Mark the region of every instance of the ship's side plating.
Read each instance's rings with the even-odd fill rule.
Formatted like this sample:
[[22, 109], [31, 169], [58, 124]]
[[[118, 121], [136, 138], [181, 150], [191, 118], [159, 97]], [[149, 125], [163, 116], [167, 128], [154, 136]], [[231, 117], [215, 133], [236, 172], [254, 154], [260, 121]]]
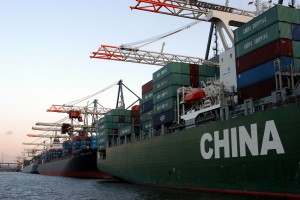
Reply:
[[299, 115], [300, 111], [300, 106], [299, 102], [277, 108], [255, 113], [249, 115], [220, 122], [207, 123], [197, 127], [149, 139], [113, 147], [107, 149], [105, 155], [98, 153], [98, 166], [100, 170], [127, 181], [142, 184], [176, 187], [212, 191], [248, 192], [265, 194], [270, 193], [274, 195], [297, 194], [300, 198], [300, 160], [299, 155], [300, 151], [298, 147], [300, 139], [299, 131], [300, 127]]
[[83, 178], [111, 178], [107, 174], [103, 173], [97, 169], [96, 162], [97, 155], [96, 150], [92, 151], [84, 152], [77, 154], [71, 155], [70, 157], [58, 158], [42, 164], [38, 166], [38, 172], [43, 175], [60, 176], [76, 177]]

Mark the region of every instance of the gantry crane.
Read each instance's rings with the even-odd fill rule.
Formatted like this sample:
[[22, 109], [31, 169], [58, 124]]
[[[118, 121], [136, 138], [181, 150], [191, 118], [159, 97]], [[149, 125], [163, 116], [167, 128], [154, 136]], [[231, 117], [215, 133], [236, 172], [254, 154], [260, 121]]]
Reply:
[[145, 11], [152, 12], [169, 15], [187, 18], [199, 20], [204, 21], [208, 21], [207, 16], [206, 16], [210, 11], [214, 10], [223, 12], [232, 13], [240, 15], [253, 17], [256, 15], [255, 12], [240, 9], [227, 6], [230, 3], [227, 1], [225, 6], [210, 3], [196, 0], [136, 0], [137, 2], [136, 6], [132, 6], [129, 8]]
[[71, 138], [69, 136], [65, 135], [55, 135], [57, 136], [52, 135], [38, 134], [27, 134], [28, 137], [32, 137], [47, 138], [52, 138], [56, 137], [57, 138]]
[[[68, 113], [71, 123], [62, 123], [64, 124], [56, 123], [42, 123], [40, 122], [35, 125], [50, 126], [54, 126], [53, 128], [37, 127], [33, 127], [34, 130], [60, 131], [63, 134], [68, 133], [72, 137], [74, 136], [73, 131], [77, 132], [81, 135], [85, 135], [89, 132], [97, 132], [96, 127], [97, 128], [96, 124], [99, 116], [106, 114], [110, 109], [104, 107], [95, 100], [93, 101], [94, 107], [88, 107], [89, 105], [84, 107], [76, 106], [75, 105], [109, 89], [114, 86], [118, 85], [118, 92], [116, 108], [120, 108], [125, 109], [125, 103], [123, 95], [123, 86], [134, 95], [137, 97], [137, 100], [131, 104], [128, 108], [140, 100], [140, 97], [137, 95], [124, 84], [122, 80], [119, 81], [93, 94], [62, 105], [52, 105], [50, 109], [46, 111], [49, 112]], [[74, 124], [74, 119], [78, 119], [79, 122], [83, 122], [81, 115], [83, 114], [85, 115], [84, 120], [84, 124], [82, 125], [78, 124]], [[92, 122], [89, 126], [87, 121], [88, 115], [92, 115]], [[102, 107], [98, 107], [99, 104]]]
[[50, 144], [46, 143], [41, 143], [27, 142], [23, 142], [22, 145], [29, 145], [42, 146], [50, 146]]
[[205, 64], [218, 65], [218, 64], [201, 58], [181, 55], [171, 54], [160, 52], [158, 52], [142, 50], [135, 48], [128, 48], [130, 47], [125, 48], [121, 46], [101, 45], [98, 50], [98, 51], [92, 53], [93, 55], [89, 57], [92, 58], [104, 59], [108, 60], [121, 61], [137, 63], [154, 65], [163, 66], [171, 62], [180, 62], [200, 65], [201, 64]]
[[[213, 35], [217, 31], [219, 33], [223, 46], [225, 50], [229, 49], [233, 43], [233, 32], [230, 26], [235, 26], [237, 27], [249, 21], [255, 16], [255, 12], [229, 7], [228, 8], [229, 1], [227, 1], [225, 6], [194, 0], [137, 0], [137, 5], [129, 7], [132, 9], [164, 14], [192, 19], [207, 22], [212, 22], [209, 34], [209, 39], [207, 45], [205, 59], [194, 57], [171, 54], [161, 52], [157, 52], [142, 50], [138, 48], [122, 46], [102, 45], [99, 47], [98, 51], [92, 53], [93, 55], [89, 57], [109, 60], [130, 62], [163, 66], [170, 62], [181, 62], [193, 64], [203, 64], [218, 65], [217, 62], [208, 61], [210, 47]], [[218, 55], [217, 44], [216, 43], [215, 55]], [[228, 37], [230, 42], [226, 41]], [[176, 34], [178, 31], [174, 31]], [[217, 38], [215, 42], [217, 43]]]
[[[34, 125], [41, 126], [48, 126], [61, 127], [65, 124], [67, 123], [52, 123], [42, 122], [38, 122]], [[77, 124], [73, 124], [73, 127], [76, 128], [91, 128], [94, 126], [90, 125], [85, 125]]]
[[[101, 45], [97, 51], [92, 53], [93, 55], [89, 58], [94, 58], [110, 60], [136, 63], [153, 65], [164, 66], [171, 62], [180, 62], [200, 65], [203, 64], [214, 65], [218, 65], [218, 63], [202, 59], [203, 58], [182, 55], [166, 53], [163, 52], [164, 47], [165, 43], [164, 42], [160, 52], [141, 50], [140, 47], [145, 46], [149, 44], [157, 41], [179, 32], [187, 29], [199, 23], [200, 22], [196, 21], [185, 26], [170, 32], [148, 39], [132, 43], [126, 44], [119, 46], [105, 45]], [[138, 47], [132, 45], [137, 45], [138, 43]]]
[[[174, 16], [186, 18], [208, 22], [211, 22], [211, 26], [209, 36], [206, 52], [205, 59], [209, 59], [208, 58], [209, 51], [214, 29], [218, 32], [224, 48], [226, 50], [230, 48], [234, 41], [234, 35], [232, 30], [230, 26], [238, 27], [247, 22], [256, 16], [256, 12], [249, 11], [231, 7], [219, 5], [201, 1], [193, 0], [136, 0], [137, 4], [129, 8], [133, 9], [151, 12]], [[228, 5], [228, 1], [225, 3]]]
[[[75, 104], [79, 103], [107, 90], [113, 87], [114, 86], [118, 85], [118, 92], [116, 108], [124, 108], [125, 110], [125, 104], [123, 96], [123, 87], [124, 87], [134, 95], [138, 98], [138, 99], [129, 106], [130, 107], [134, 104], [140, 100], [140, 97], [137, 95], [124, 84], [122, 80], [119, 80], [119, 81], [95, 93], [79, 99], [62, 105], [53, 105], [46, 111], [49, 112], [67, 113], [69, 114], [69, 118], [72, 119], [76, 118], [78, 119], [81, 114], [91, 115], [95, 117], [93, 117], [93, 121], [92, 123], [98, 119], [98, 118], [94, 116], [103, 115], [105, 115], [108, 111], [112, 110], [109, 108], [105, 108], [95, 100], [93, 101], [94, 107], [89, 107], [87, 106], [83, 107], [79, 106], [75, 106]], [[85, 126], [89, 123], [84, 123]], [[102, 107], [97, 107], [97, 105], [99, 105]]]
[[75, 106], [75, 105], [92, 97], [109, 89], [114, 86], [119, 84], [119, 83], [123, 81], [121, 80], [117, 82], [112, 84], [101, 90], [95, 93], [79, 99], [73, 101], [62, 105], [52, 105], [47, 111], [47, 112], [68, 113], [71, 120], [71, 126], [73, 126], [73, 120], [77, 118], [78, 122], [83, 122], [83, 119], [82, 115], [85, 115], [84, 120], [84, 125], [88, 125], [88, 115], [92, 116], [92, 124], [93, 124], [98, 120], [99, 116], [105, 115], [110, 109], [111, 108], [106, 108], [102, 106], [102, 105], [97, 102], [99, 101], [95, 99], [92, 103], [93, 103], [93, 107], [88, 107], [92, 104], [82, 107], [83, 106]]

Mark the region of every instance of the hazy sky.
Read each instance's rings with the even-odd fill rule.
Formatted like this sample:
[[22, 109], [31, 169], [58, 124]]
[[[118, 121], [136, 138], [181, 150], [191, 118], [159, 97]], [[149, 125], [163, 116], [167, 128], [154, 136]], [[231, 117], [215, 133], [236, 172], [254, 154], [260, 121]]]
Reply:
[[[1, 99], [0, 110], [0, 156], [3, 156], [4, 161], [14, 161], [16, 156], [21, 154], [23, 148], [30, 148], [30, 146], [23, 146], [22, 142], [36, 141], [36, 138], [27, 138], [26, 133], [44, 133], [31, 130], [32, 126], [37, 122], [55, 122], [67, 116], [67, 114], [45, 112], [53, 104], [63, 104], [88, 95], [100, 90], [122, 79], [125, 85], [141, 96], [141, 86], [152, 78], [152, 73], [161, 67], [155, 66], [103, 60], [89, 58], [92, 51], [96, 51], [100, 44], [119, 45], [149, 38], [184, 26], [192, 22], [192, 20], [134, 10], [130, 10], [129, 6], [135, 5], [137, 1], [131, 0], [37, 0], [0, 0], [0, 95]], [[166, 41], [165, 52], [191, 56], [204, 57], [209, 29], [209, 24], [203, 22], [196, 26], [183, 32], [142, 49], [160, 51], [162, 42]], [[115, 106], [117, 87], [113, 87], [113, 95], [104, 93], [93, 98], [89, 102], [96, 98], [103, 106], [112, 108]], [[254, 6], [248, 6], [248, 1], [232, 0], [229, 6], [252, 10], [254, 10]], [[225, 4], [225, 1], [209, 1], [213, 3]], [[125, 99], [131, 99], [131, 97], [125, 95]]]

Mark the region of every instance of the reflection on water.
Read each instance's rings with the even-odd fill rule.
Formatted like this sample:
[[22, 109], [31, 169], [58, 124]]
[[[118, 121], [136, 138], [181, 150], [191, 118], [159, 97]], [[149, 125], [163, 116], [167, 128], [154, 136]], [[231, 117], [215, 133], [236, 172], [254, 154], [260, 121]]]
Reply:
[[115, 180], [87, 179], [80, 179], [64, 177], [58, 177], [12, 172], [0, 172], [0, 200], [5, 199], [9, 200], [12, 199], [16, 200], [20, 199], [25, 200], [55, 200], [57, 199], [62, 200], [66, 199], [71, 200], [75, 199], [86, 200], [116, 200], [120, 199], [125, 200], [204, 200], [270, 200], [273, 198], [238, 195], [234, 195], [217, 193], [213, 193], [193, 191], [145, 186], [126, 183]]

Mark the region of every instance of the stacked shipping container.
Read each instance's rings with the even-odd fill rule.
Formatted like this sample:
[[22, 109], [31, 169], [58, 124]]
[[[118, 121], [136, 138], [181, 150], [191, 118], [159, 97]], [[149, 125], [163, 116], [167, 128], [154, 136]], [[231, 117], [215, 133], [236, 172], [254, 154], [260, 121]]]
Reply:
[[141, 128], [144, 133], [148, 133], [151, 130], [152, 126], [153, 105], [153, 81], [151, 80], [142, 86], [142, 91], [141, 108], [142, 106], [141, 113]]
[[101, 150], [106, 149], [108, 144], [113, 138], [117, 138], [118, 136], [119, 130], [131, 124], [131, 112], [130, 110], [120, 109], [114, 109], [110, 111], [103, 117], [104, 118], [99, 119], [98, 126], [98, 149]]
[[127, 138], [123, 136], [131, 135], [133, 133], [137, 134], [139, 132], [140, 128], [140, 106], [138, 105], [134, 105], [136, 106], [133, 106], [130, 112], [131, 120], [131, 124], [120, 129], [119, 132], [119, 136], [122, 137]]
[[141, 119], [142, 131], [147, 134], [153, 127], [157, 127], [163, 124], [173, 123], [174, 119], [174, 113], [176, 106], [177, 88], [184, 86], [190, 86], [196, 88], [200, 87], [201, 81], [206, 81], [210, 77], [219, 76], [219, 68], [214, 66], [200, 65], [181, 63], [170, 63], [153, 73], [153, 79], [142, 86], [141, 113]]
[[276, 89], [275, 72], [279, 70], [283, 72], [289, 71], [292, 69], [299, 72], [299, 62], [297, 58], [300, 58], [300, 43], [296, 40], [300, 38], [300, 11], [292, 8], [277, 5], [235, 30], [236, 61], [237, 81], [237, 86], [240, 103], [241, 102], [248, 98], [260, 98], [270, 95], [272, 91]]
[[153, 73], [153, 115], [153, 126], [158, 127], [163, 124], [173, 123], [177, 99], [177, 88], [184, 86], [190, 86], [194, 88], [197, 88], [201, 86], [201, 81], [206, 82], [209, 77], [219, 76], [219, 68], [214, 66], [203, 65], [199, 65], [183, 63], [170, 63], [165, 66], [159, 70]]
[[114, 140], [121, 139], [121, 140], [134, 133], [138, 136], [140, 130], [142, 130], [145, 135], [149, 134], [152, 127], [158, 127], [163, 124], [168, 124], [174, 122], [174, 117], [176, 105], [177, 89], [183, 86], [190, 86], [196, 88], [200, 87], [201, 81], [207, 82], [207, 78], [219, 76], [220, 72], [218, 67], [205, 65], [198, 65], [182, 63], [169, 63], [169, 64], [160, 69], [153, 74], [153, 80], [151, 80], [142, 86], [142, 98], [139, 105], [133, 106], [131, 110], [119, 109], [111, 110], [102, 118], [98, 122], [98, 133], [97, 137], [99, 150], [104, 150]]

